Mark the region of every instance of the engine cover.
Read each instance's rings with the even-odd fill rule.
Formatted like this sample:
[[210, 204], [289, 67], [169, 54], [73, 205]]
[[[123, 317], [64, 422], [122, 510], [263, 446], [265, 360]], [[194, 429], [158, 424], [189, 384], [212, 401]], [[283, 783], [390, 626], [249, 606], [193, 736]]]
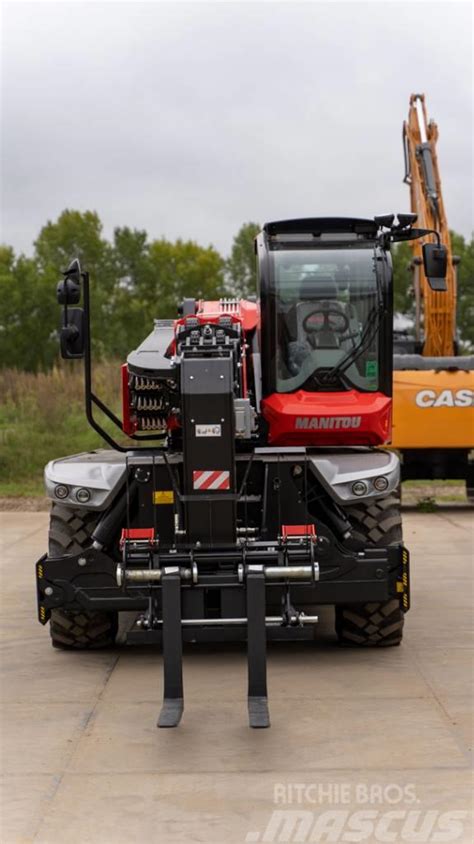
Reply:
[[355, 390], [329, 393], [309, 393], [301, 390], [290, 394], [275, 393], [262, 400], [261, 407], [263, 416], [269, 426], [268, 439], [269, 444], [280, 446], [288, 445], [319, 446], [350, 446], [357, 445], [372, 446], [386, 444], [391, 438], [391, 398], [380, 392], [372, 393], [361, 393]]

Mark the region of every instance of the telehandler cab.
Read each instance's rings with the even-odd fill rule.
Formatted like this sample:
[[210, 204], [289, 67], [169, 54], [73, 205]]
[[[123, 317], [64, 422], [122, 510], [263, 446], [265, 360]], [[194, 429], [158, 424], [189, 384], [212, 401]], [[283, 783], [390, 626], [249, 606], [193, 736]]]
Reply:
[[[182, 642], [246, 639], [248, 652], [248, 703], [250, 727], [267, 727], [266, 639], [312, 639], [318, 605], [334, 605], [338, 640], [345, 646], [398, 646], [409, 601], [409, 554], [402, 544], [398, 457], [380, 447], [390, 441], [392, 380], [392, 278], [390, 242], [421, 237], [426, 231], [414, 228], [413, 214], [366, 219], [318, 218], [266, 223], [255, 244], [258, 267], [258, 301], [227, 299], [209, 302], [185, 299], [175, 320], [155, 320], [152, 332], [123, 364], [123, 420], [119, 419], [92, 391], [88, 274], [74, 260], [58, 286], [58, 300], [64, 309], [60, 339], [63, 358], [85, 357], [85, 410], [90, 423], [111, 448], [50, 461], [45, 470], [46, 488], [52, 504], [48, 552], [36, 564], [39, 621], [49, 623], [54, 647], [91, 648], [113, 645], [120, 611], [134, 611], [138, 617], [128, 636], [129, 642], [163, 644], [164, 698], [158, 726], [176, 727], [183, 713]], [[439, 290], [446, 271], [446, 251], [439, 241], [424, 247], [425, 272]], [[115, 441], [95, 420], [98, 408], [130, 438], [127, 445]], [[84, 308], [77, 308], [82, 292]]]

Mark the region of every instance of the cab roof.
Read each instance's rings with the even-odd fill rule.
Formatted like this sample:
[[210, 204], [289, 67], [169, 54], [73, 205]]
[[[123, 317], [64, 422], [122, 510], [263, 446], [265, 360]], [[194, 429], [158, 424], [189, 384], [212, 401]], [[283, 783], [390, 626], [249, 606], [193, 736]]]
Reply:
[[262, 230], [269, 236], [275, 236], [287, 234], [310, 234], [318, 236], [325, 232], [342, 233], [352, 233], [371, 237], [375, 237], [379, 229], [378, 225], [374, 219], [370, 219], [346, 217], [320, 217], [316, 218], [303, 218], [265, 223]]

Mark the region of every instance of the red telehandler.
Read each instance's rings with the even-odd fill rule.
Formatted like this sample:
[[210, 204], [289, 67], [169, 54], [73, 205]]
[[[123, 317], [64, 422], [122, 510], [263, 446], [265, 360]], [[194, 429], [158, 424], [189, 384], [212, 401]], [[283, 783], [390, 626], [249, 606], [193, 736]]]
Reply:
[[[245, 639], [248, 647], [248, 708], [251, 727], [267, 727], [266, 639], [304, 639], [313, 637], [317, 605], [334, 604], [337, 636], [343, 646], [398, 646], [409, 601], [409, 557], [402, 543], [398, 456], [379, 447], [390, 440], [392, 392], [392, 294], [391, 241], [416, 239], [427, 232], [413, 227], [414, 216], [398, 214], [368, 219], [312, 218], [267, 223], [256, 240], [259, 300], [184, 301], [175, 320], [155, 320], [153, 330], [123, 365], [123, 419], [118, 419], [93, 392], [90, 341], [89, 277], [74, 260], [58, 287], [58, 301], [64, 307], [61, 347], [64, 358], [85, 357], [85, 409], [89, 422], [111, 448], [51, 461], [45, 471], [47, 492], [53, 501], [48, 551], [36, 565], [39, 621], [50, 624], [53, 646], [67, 648], [110, 646], [114, 642], [120, 611], [136, 611], [137, 621], [127, 635], [130, 642], [163, 644], [164, 698], [158, 726], [176, 727], [183, 712], [182, 641]], [[426, 275], [437, 289], [444, 287], [446, 250], [439, 242], [424, 245]], [[129, 437], [128, 446], [114, 440], [95, 420], [99, 409]]]

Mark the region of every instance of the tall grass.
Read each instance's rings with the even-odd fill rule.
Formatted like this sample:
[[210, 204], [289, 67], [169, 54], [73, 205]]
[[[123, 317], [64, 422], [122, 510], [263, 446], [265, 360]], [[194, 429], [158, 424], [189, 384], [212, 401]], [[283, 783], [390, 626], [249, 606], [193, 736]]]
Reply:
[[[43, 470], [46, 463], [52, 459], [105, 446], [104, 440], [89, 426], [85, 416], [82, 362], [65, 362], [48, 373], [33, 374], [13, 369], [0, 369], [0, 495], [21, 496], [41, 495], [43, 491]], [[121, 374], [119, 361], [99, 363], [94, 370], [94, 391], [121, 418]], [[104, 428], [124, 445], [128, 439], [111, 423], [97, 412], [97, 416]], [[434, 483], [430, 481], [405, 482], [404, 487], [420, 487], [420, 492]], [[460, 481], [436, 482], [436, 486], [463, 485]]]
[[[0, 495], [40, 495], [43, 488], [42, 478], [44, 465], [51, 459], [104, 446], [103, 440], [88, 425], [84, 410], [84, 392], [82, 367], [80, 363], [67, 362], [50, 372], [34, 374], [12, 369], [0, 370]], [[94, 373], [94, 390], [115, 412], [119, 411], [121, 399], [120, 363], [112, 361], [96, 365]], [[104, 427], [122, 441], [126, 439], [108, 420], [100, 419]]]

